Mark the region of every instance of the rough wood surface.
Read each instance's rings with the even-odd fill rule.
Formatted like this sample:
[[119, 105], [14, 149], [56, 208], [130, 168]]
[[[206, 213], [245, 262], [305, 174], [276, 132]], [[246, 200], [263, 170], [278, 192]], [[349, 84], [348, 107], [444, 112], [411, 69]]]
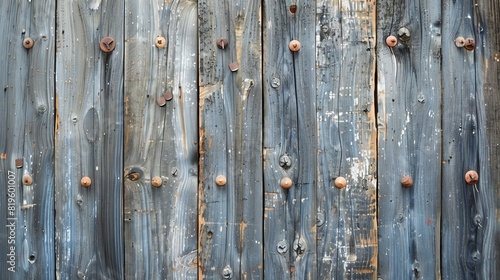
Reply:
[[[376, 275], [377, 259], [376, 206], [376, 142], [374, 94], [375, 86], [375, 1], [356, 1], [346, 2], [325, 0], [317, 2], [316, 29], [317, 41], [317, 82], [319, 145], [318, 176], [318, 244], [318, 279], [374, 279]], [[347, 187], [343, 189], [334, 188], [334, 180], [339, 176], [347, 178]]]
[[[441, 250], [443, 279], [498, 279], [499, 234], [498, 229], [499, 222], [497, 209], [499, 200], [498, 161], [495, 155], [498, 139], [494, 137], [497, 132], [498, 84], [499, 76], [495, 69], [498, 58], [498, 24], [498, 6], [487, 1], [450, 2], [443, 6], [443, 39], [442, 46], [443, 60], [443, 141], [443, 209], [442, 246]], [[477, 46], [471, 51], [457, 47], [454, 41], [458, 36], [474, 38]], [[464, 175], [469, 170], [476, 170], [479, 175], [479, 182], [473, 186], [465, 184]]]
[[[169, 2], [155, 1], [125, 1], [125, 20], [125, 135], [124, 150], [125, 186], [124, 193], [125, 277], [129, 279], [197, 279], [197, 214], [198, 160], [197, 73], [197, 7], [195, 1], [177, 1]], [[170, 92], [173, 97], [161, 108], [156, 100], [166, 92]], [[163, 184], [158, 188], [153, 187], [151, 181], [154, 176], [161, 177]], [[165, 37], [166, 45], [157, 47], [158, 36]]]
[[[57, 1], [56, 82], [56, 159], [55, 198], [56, 220], [56, 276], [61, 279], [121, 279], [123, 275], [123, 217], [122, 213], [123, 173], [122, 161], [123, 147], [123, 26], [124, 5], [122, 1]], [[99, 41], [106, 36], [111, 36], [117, 45], [112, 52], [105, 53], [99, 49]], [[83, 176], [91, 177], [92, 183], [90, 187], [84, 189], [79, 183]]]
[[[315, 68], [316, 47], [314, 30], [316, 5], [310, 1], [269, 1], [265, 4], [263, 33], [264, 89], [264, 162], [265, 201], [264, 232], [265, 247], [264, 266], [266, 277], [270, 279], [282, 279], [291, 277], [295, 279], [317, 279], [316, 231], [317, 153], [316, 95]], [[289, 48], [289, 43], [293, 40], [298, 40], [302, 46], [298, 52], [292, 52]], [[292, 187], [284, 190], [279, 183], [285, 177], [292, 179]], [[296, 9], [290, 9], [291, 5], [296, 5]]]
[[[379, 197], [378, 203], [379, 241], [379, 278], [384, 279], [437, 279], [439, 275], [440, 251], [439, 253], [440, 208], [441, 128], [441, 85], [440, 81], [441, 11], [441, 3], [434, 1], [404, 1], [395, 6], [392, 1], [378, 0], [377, 24], [378, 120], [378, 163]], [[403, 187], [400, 181], [405, 174], [413, 178], [413, 186], [407, 188]], [[386, 38], [391, 35], [396, 36], [398, 41], [396, 46], [390, 48], [386, 43]]]
[[[260, 1], [223, 1], [198, 1], [200, 62], [199, 69], [200, 91], [199, 105], [200, 109], [200, 182], [199, 231], [200, 278], [231, 278], [236, 279], [247, 278], [254, 279], [263, 278], [263, 229], [262, 132], [261, 38], [260, 19]], [[218, 186], [215, 180], [218, 175], [225, 176], [227, 183], [223, 186]], [[222, 38], [227, 39], [227, 45], [219, 49], [216, 42]], [[237, 63], [239, 70], [231, 72], [230, 63]]]
[[[54, 279], [55, 264], [54, 247], [54, 157], [53, 147], [54, 127], [54, 74], [55, 38], [54, 34], [55, 20], [55, 1], [3, 1], [0, 5], [0, 32], [3, 36], [0, 46], [0, 60], [3, 64], [0, 74], [0, 81], [3, 91], [0, 95], [0, 118], [3, 122], [0, 126], [0, 253], [0, 274], [2, 279]], [[23, 48], [23, 39], [31, 38], [34, 42], [31, 49]], [[32, 184], [23, 184], [23, 178], [26, 174], [32, 178]], [[22, 166], [16, 167], [16, 160], [20, 160]]]

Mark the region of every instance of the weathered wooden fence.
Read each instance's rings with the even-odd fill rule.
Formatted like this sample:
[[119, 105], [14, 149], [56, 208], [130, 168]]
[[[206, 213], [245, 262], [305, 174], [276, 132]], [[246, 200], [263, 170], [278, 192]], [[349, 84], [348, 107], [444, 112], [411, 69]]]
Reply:
[[[0, 71], [0, 119], [0, 273], [2, 279], [341, 279], [497, 279], [500, 275], [500, 94], [500, 2], [493, 0], [460, 1], [316, 0], [157, 0], [141, 1], [125, 0], [25, 1], [5, 0], [0, 3], [0, 56], [4, 65]], [[474, 182], [468, 170], [476, 170], [480, 181]]]

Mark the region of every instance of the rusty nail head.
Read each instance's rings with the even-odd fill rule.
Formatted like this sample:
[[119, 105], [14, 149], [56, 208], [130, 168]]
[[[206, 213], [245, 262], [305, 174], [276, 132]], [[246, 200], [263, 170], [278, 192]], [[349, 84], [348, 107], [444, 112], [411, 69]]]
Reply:
[[227, 180], [225, 176], [223, 175], [218, 175], [216, 178], [216, 184], [219, 186], [225, 186], [227, 182]]
[[165, 47], [166, 43], [166, 39], [163, 37], [162, 36], [158, 36], [156, 39], [155, 44], [157, 48], [161, 48]]
[[114, 39], [108, 36], [104, 37], [103, 37], [100, 42], [100, 47], [102, 51], [108, 53], [114, 50], [115, 46], [115, 42]]
[[301, 47], [301, 43], [297, 40], [294, 40], [290, 41], [289, 45], [289, 49], [294, 52], [295, 52], [299, 51]]
[[32, 177], [28, 174], [24, 174], [22, 180], [24, 185], [28, 186], [32, 185], [33, 181]]
[[236, 62], [232, 62], [234, 63], [230, 63], [229, 66], [230, 70], [233, 72], [234, 72], [238, 71], [239, 67], [238, 63]]
[[346, 179], [343, 177], [340, 176], [335, 179], [334, 184], [336, 188], [341, 189], [346, 187], [347, 183]]
[[19, 169], [23, 167], [23, 159], [16, 159], [15, 162], [16, 168]]
[[297, 10], [297, 5], [296, 4], [292, 4], [290, 7], [290, 12], [293, 14], [295, 14]]
[[34, 43], [33, 39], [32, 39], [28, 37], [24, 39], [23, 42], [23, 46], [27, 49], [31, 49], [33, 47]]
[[285, 177], [280, 180], [280, 185], [282, 188], [287, 189], [291, 188], [293, 183], [292, 184], [292, 180], [288, 177]]
[[225, 49], [227, 47], [228, 43], [227, 39], [223, 38], [221, 38], [217, 40], [217, 45], [219, 49]]
[[404, 176], [403, 176], [400, 182], [401, 182], [401, 185], [407, 188], [411, 187], [413, 185], [413, 181], [411, 177], [412, 176], [406, 175]]
[[90, 187], [91, 183], [91, 179], [88, 177], [86, 176], [81, 179], [81, 184], [82, 186], [88, 188], [86, 187]]
[[386, 43], [389, 47], [393, 47], [397, 45], [398, 41], [396, 37], [392, 35], [391, 35], [386, 38]]
[[469, 185], [473, 185], [477, 183], [479, 179], [479, 176], [477, 172], [473, 170], [470, 170], [466, 172], [465, 176], [465, 180]]
[[162, 178], [158, 176], [156, 176], [151, 179], [151, 183], [153, 187], [158, 188], [162, 186], [163, 182]]
[[160, 107], [162, 107], [166, 105], [166, 101], [164, 96], [163, 95], [157, 98], [157, 102]]
[[173, 99], [173, 95], [171, 91], [166, 91], [163, 96], [166, 101], [169, 101]]
[[465, 41], [464, 48], [469, 51], [475, 50], [474, 49], [476, 45], [475, 42], [476, 41], [472, 38], [466, 38]]
[[456, 47], [460, 48], [464, 47], [465, 43], [465, 38], [463, 37], [458, 37], [454, 40]]

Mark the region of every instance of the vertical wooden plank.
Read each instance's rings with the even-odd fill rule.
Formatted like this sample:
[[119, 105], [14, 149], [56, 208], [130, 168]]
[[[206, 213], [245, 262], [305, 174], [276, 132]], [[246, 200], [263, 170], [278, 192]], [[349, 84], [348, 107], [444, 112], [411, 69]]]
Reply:
[[[55, 200], [56, 218], [56, 277], [63, 279], [73, 279], [80, 278], [119, 279], [123, 277], [123, 233], [122, 196], [123, 110], [123, 1], [57, 1], [56, 99], [57, 105]], [[113, 51], [106, 53], [100, 50], [99, 43], [104, 36], [111, 36], [116, 46]], [[89, 176], [93, 183], [87, 188], [80, 186], [80, 179], [85, 176]]]
[[[376, 141], [374, 96], [375, 84], [375, 1], [335, 1], [325, 0], [317, 2], [316, 26], [317, 46], [317, 85], [319, 146], [318, 171], [318, 271], [320, 279], [374, 279], [377, 274], [376, 193]], [[347, 187], [342, 189], [334, 188], [334, 182], [337, 177], [344, 177], [347, 181]]]
[[[440, 64], [441, 28], [441, 4], [435, 1], [403, 1], [396, 4], [392, 1], [377, 1], [378, 9], [377, 17], [378, 127], [378, 149], [379, 199], [378, 203], [379, 215], [379, 274], [381, 279], [437, 279], [439, 275], [440, 184], [441, 150], [441, 106]], [[407, 175], [413, 179], [413, 185], [408, 188], [402, 187], [401, 178]], [[397, 41], [391, 48], [386, 42], [387, 38], [392, 35]]]
[[[167, 3], [162, 0], [149, 1], [125, 1], [125, 133], [124, 151], [125, 183], [124, 197], [125, 277], [132, 279], [197, 279], [197, 204], [198, 174], [197, 59], [197, 7], [195, 1], [175, 1]], [[161, 178], [162, 186], [153, 188], [152, 181], [155, 176]], [[166, 91], [171, 100], [160, 99], [161, 107], [157, 99], [165, 96]]]
[[[200, 118], [200, 203], [199, 224], [200, 278], [263, 278], [263, 218], [262, 129], [262, 109], [260, 1], [224, 1], [204, 0], [198, 2], [200, 66], [199, 70], [200, 92], [199, 108]], [[215, 183], [218, 176], [224, 176], [225, 184], [220, 186]], [[217, 41], [223, 38], [228, 42], [217, 46]]]
[[[293, 278], [298, 279], [317, 279], [316, 237], [317, 143], [315, 77], [315, 13], [316, 5], [315, 1], [265, 1], [263, 37], [264, 43], [264, 164], [265, 200], [264, 232], [265, 244], [265, 277], [271, 279]], [[298, 40], [302, 46], [298, 52], [292, 52], [289, 48], [289, 43], [293, 40]], [[287, 189], [280, 188], [280, 181], [284, 178], [290, 178], [292, 182], [291, 188]]]
[[[494, 136], [496, 115], [494, 111], [497, 91], [492, 96], [492, 85], [498, 85], [498, 72], [490, 72], [490, 66], [496, 67], [495, 52], [497, 48], [497, 25], [492, 25], [492, 20], [498, 19], [498, 7], [487, 1], [464, 1], [458, 2], [444, 1], [443, 12], [443, 110], [443, 205], [442, 249], [441, 253], [443, 257], [442, 274], [444, 279], [496, 279], [496, 266], [499, 249], [498, 216], [495, 205], [498, 200], [498, 181], [493, 181], [498, 175], [493, 164], [497, 163], [491, 149], [494, 142], [498, 143], [498, 139], [488, 142], [488, 137]], [[474, 38], [477, 46], [469, 51], [464, 47], [456, 47], [456, 37]], [[468, 170], [475, 170], [479, 175], [479, 182], [474, 185], [467, 185], [463, 177]]]
[[[0, 83], [4, 92], [0, 95], [0, 114], [2, 121], [0, 128], [0, 218], [1, 222], [0, 231], [0, 273], [3, 279], [54, 279], [55, 262], [54, 251], [54, 191], [53, 187], [54, 161], [53, 143], [54, 131], [54, 49], [55, 1], [3, 1], [0, 5], [0, 28], [3, 39], [0, 45], [0, 56], [4, 65], [0, 75]], [[34, 41], [28, 48], [23, 47], [23, 40], [30, 38]]]

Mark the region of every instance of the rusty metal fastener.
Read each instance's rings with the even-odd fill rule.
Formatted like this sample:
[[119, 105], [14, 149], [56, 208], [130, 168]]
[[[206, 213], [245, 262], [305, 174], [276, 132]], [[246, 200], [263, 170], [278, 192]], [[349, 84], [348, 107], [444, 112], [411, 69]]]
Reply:
[[164, 37], [160, 36], [158, 36], [155, 41], [155, 44], [157, 48], [164, 48], [166, 45], [166, 39]]
[[23, 159], [16, 159], [15, 161], [15, 165], [17, 169], [19, 169], [23, 167]]
[[166, 101], [164, 96], [163, 95], [157, 98], [157, 102], [160, 107], [162, 107], [166, 105]]
[[166, 101], [169, 101], [173, 99], [173, 95], [171, 91], [166, 91], [163, 96]]
[[24, 185], [28, 186], [32, 185], [33, 181], [32, 177], [28, 174], [24, 174], [22, 180]]
[[465, 180], [467, 184], [472, 185], [476, 184], [478, 182], [479, 178], [479, 176], [477, 172], [473, 170], [470, 170], [466, 172], [465, 176]]
[[29, 49], [31, 49], [33, 47], [34, 43], [33, 39], [32, 39], [28, 37], [23, 40], [23, 44], [24, 48]]
[[469, 51], [471, 51], [475, 49], [476, 44], [474, 39], [472, 38], [466, 38], [465, 41], [464, 48]]
[[291, 188], [293, 183], [291, 179], [288, 177], [283, 177], [280, 181], [280, 186], [285, 189], [287, 189]]
[[454, 40], [456, 47], [460, 48], [464, 47], [465, 43], [465, 38], [460, 36], [458, 37]]
[[153, 187], [158, 188], [162, 186], [163, 182], [162, 178], [158, 176], [156, 176], [151, 179], [151, 183]]
[[100, 49], [104, 52], [108, 53], [113, 51], [115, 47], [115, 43], [114, 39], [108, 36], [102, 38], [99, 45], [100, 45]]
[[91, 179], [88, 177], [86, 176], [81, 179], [81, 184], [82, 186], [87, 188], [91, 186]]
[[292, 4], [290, 7], [290, 9], [289, 9], [292, 14], [295, 14], [297, 10], [297, 5], [296, 4]]
[[223, 38], [221, 38], [217, 40], [217, 45], [219, 49], [225, 49], [227, 47], [228, 43], [227, 39]]
[[393, 47], [397, 45], [398, 41], [396, 37], [392, 35], [391, 35], [386, 38], [386, 43], [389, 47]]
[[341, 189], [346, 187], [347, 183], [346, 179], [343, 177], [340, 176], [335, 179], [334, 184], [336, 188]]
[[292, 40], [289, 44], [289, 49], [294, 52], [295, 52], [299, 51], [301, 47], [301, 43], [297, 40]]
[[232, 62], [234, 63], [230, 63], [229, 66], [230, 70], [233, 72], [235, 72], [239, 70], [239, 66], [237, 62]]
[[215, 180], [217, 185], [220, 186], [225, 186], [227, 182], [227, 180], [225, 176], [223, 175], [218, 175]]
[[401, 181], [400, 181], [402, 186], [408, 188], [412, 186], [413, 184], [413, 180], [410, 175], [406, 175], [402, 177]]

